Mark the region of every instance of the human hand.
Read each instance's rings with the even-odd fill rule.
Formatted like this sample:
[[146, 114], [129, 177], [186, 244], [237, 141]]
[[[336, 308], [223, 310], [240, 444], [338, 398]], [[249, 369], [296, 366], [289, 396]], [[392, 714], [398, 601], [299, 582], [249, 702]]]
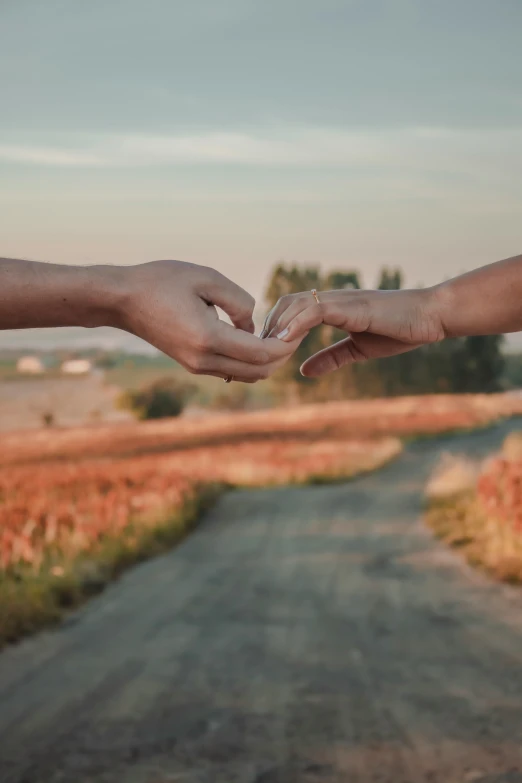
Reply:
[[335, 327], [349, 333], [349, 337], [315, 354], [302, 365], [301, 372], [308, 377], [322, 376], [352, 362], [392, 356], [409, 351], [422, 345], [440, 341], [446, 336], [441, 316], [438, 288], [425, 289], [389, 291], [343, 289], [318, 293], [319, 303], [310, 292], [282, 297], [267, 318], [262, 336], [270, 338], [278, 337], [280, 341], [297, 345], [313, 327], [323, 324]]
[[[295, 348], [292, 342], [273, 339], [262, 341], [254, 335], [253, 313], [255, 301], [247, 292], [213, 269], [179, 261], [157, 261], [117, 269], [123, 276], [120, 285], [121, 294], [114, 325], [138, 336], [176, 360], [191, 373], [209, 375], [250, 383], [267, 378], [287, 361]], [[234, 326], [219, 319], [216, 306], [228, 314]]]

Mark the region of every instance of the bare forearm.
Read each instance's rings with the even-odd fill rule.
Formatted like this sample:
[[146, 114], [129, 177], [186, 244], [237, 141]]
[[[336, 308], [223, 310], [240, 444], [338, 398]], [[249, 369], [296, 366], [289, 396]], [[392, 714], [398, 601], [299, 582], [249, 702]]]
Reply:
[[35, 327], [77, 326], [90, 327], [112, 324], [117, 310], [121, 270], [116, 267], [95, 266], [81, 267], [8, 259], [0, 259], [0, 329], [21, 329]]
[[522, 330], [522, 255], [498, 262], [476, 270], [441, 284], [433, 290], [437, 299], [445, 335], [451, 337], [508, 333]]

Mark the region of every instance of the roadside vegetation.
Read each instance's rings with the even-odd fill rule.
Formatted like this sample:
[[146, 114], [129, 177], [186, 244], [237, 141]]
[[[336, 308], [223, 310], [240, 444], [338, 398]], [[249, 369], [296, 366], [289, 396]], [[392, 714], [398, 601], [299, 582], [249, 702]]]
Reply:
[[438, 467], [427, 486], [427, 522], [437, 536], [449, 545], [458, 549], [470, 564], [481, 568], [494, 578], [507, 583], [522, 584], [522, 432], [511, 434], [505, 441], [501, 452], [482, 463], [477, 463], [462, 457], [445, 458]]

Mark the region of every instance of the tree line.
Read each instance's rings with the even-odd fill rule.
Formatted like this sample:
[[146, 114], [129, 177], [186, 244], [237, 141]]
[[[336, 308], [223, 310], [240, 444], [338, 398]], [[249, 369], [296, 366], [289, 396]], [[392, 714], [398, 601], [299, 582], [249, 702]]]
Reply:
[[[320, 379], [306, 379], [300, 373], [300, 366], [307, 357], [345, 337], [344, 333], [330, 327], [323, 326], [312, 331], [304, 340], [295, 355], [273, 379], [278, 398], [289, 402], [431, 393], [455, 393], [494, 392], [500, 389], [504, 363], [502, 352], [502, 336], [478, 336], [447, 340], [394, 357], [349, 365], [337, 372]], [[345, 288], [361, 289], [361, 276], [357, 270], [322, 272], [318, 266], [280, 263], [273, 270], [266, 294], [270, 306], [274, 306], [281, 296], [313, 289], [326, 290]], [[401, 269], [383, 267], [376, 285], [379, 290], [397, 290], [403, 286], [403, 275]]]

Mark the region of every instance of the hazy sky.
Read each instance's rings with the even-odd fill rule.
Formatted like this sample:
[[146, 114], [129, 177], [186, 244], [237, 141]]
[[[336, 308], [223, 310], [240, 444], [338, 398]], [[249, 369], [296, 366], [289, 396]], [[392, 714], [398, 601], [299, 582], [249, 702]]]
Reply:
[[0, 255], [62, 261], [130, 263], [161, 257], [177, 258], [213, 265], [259, 296], [272, 263], [282, 259], [361, 269], [367, 285], [373, 285], [380, 264], [401, 264], [410, 284], [435, 282], [444, 276], [522, 251], [522, 2], [513, 0], [183, 0], [0, 0]]

